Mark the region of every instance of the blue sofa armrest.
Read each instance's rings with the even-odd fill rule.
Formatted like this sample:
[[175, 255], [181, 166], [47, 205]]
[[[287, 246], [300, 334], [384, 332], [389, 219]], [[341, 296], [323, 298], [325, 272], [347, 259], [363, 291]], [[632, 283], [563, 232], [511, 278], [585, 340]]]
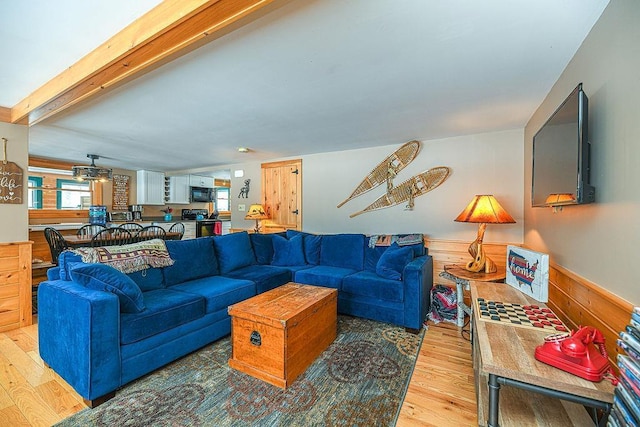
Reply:
[[47, 275], [47, 279], [51, 281], [56, 280], [60, 278], [60, 268], [59, 266], [55, 266], [48, 269], [46, 273]]
[[53, 280], [41, 282], [38, 291], [38, 323], [39, 353], [42, 359], [59, 374], [85, 399], [93, 400], [117, 389], [121, 384], [121, 366], [119, 336], [119, 304], [117, 295], [106, 292], [88, 289], [72, 281]]
[[405, 317], [404, 326], [409, 328], [420, 329], [425, 319], [430, 308], [430, 294], [433, 283], [433, 258], [427, 254], [416, 258], [408, 264], [403, 270], [404, 300], [404, 313]]

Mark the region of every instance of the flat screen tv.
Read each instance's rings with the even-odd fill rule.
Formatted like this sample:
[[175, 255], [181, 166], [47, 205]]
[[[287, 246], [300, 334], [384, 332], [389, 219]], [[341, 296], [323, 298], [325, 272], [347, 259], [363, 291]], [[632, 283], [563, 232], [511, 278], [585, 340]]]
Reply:
[[595, 188], [590, 185], [590, 143], [588, 139], [588, 100], [580, 83], [571, 93], [535, 135], [533, 139], [532, 194], [532, 207], [540, 207], [592, 203], [595, 199]]

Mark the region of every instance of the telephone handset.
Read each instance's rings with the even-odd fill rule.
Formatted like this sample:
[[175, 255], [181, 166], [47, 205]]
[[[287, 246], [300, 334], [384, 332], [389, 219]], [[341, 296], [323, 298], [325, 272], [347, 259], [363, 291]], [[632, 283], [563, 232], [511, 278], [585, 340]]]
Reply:
[[591, 381], [600, 381], [605, 377], [615, 385], [617, 381], [610, 366], [606, 350], [604, 337], [600, 331], [592, 327], [586, 326], [581, 328], [573, 334], [563, 333], [546, 336], [543, 344], [536, 347], [535, 352], [535, 358], [540, 361]]

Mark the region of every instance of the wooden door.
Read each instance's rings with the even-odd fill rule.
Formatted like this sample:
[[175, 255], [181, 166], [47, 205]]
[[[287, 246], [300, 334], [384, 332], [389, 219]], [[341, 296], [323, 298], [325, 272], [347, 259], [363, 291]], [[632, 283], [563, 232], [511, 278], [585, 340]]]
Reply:
[[302, 230], [302, 184], [302, 178], [301, 159], [287, 161], [266, 163], [262, 163], [262, 203], [270, 218], [265, 224], [265, 232], [271, 231], [276, 232], [285, 229], [291, 229]]

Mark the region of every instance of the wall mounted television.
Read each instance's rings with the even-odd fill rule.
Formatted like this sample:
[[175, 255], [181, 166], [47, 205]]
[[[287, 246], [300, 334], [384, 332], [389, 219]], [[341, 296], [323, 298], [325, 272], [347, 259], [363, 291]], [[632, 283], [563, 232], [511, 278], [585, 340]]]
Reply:
[[590, 183], [590, 143], [588, 139], [588, 100], [580, 83], [571, 93], [534, 136], [533, 141], [532, 190], [532, 207], [543, 207], [592, 203], [595, 199], [595, 189]]

